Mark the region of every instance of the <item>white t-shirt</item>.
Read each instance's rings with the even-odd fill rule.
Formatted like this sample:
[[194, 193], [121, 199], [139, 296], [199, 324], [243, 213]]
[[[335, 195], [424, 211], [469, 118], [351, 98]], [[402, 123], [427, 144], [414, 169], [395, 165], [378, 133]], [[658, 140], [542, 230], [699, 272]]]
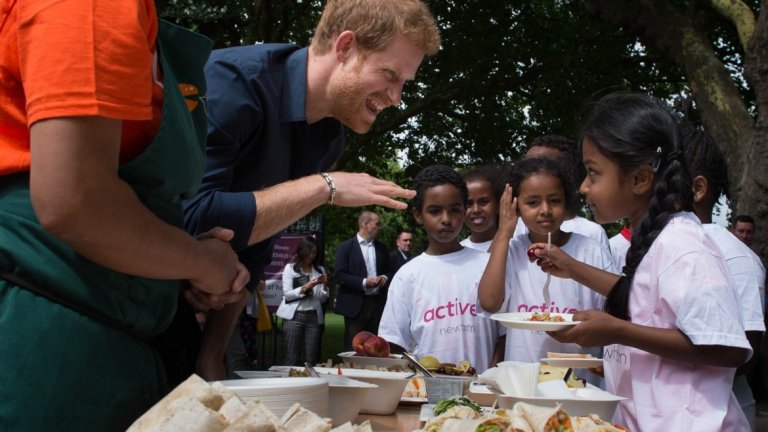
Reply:
[[621, 232], [614, 236], [609, 239], [609, 244], [612, 256], [616, 265], [616, 269], [620, 272], [623, 267], [624, 267], [626, 258], [627, 252], [631, 244], [629, 240], [624, 237]]
[[436, 256], [423, 253], [402, 266], [390, 284], [387, 300], [379, 326], [378, 335], [413, 352], [418, 359], [429, 354], [442, 362], [456, 363], [462, 360], [469, 360], [479, 374], [488, 368], [498, 336], [496, 322], [478, 314], [476, 303], [478, 284], [490, 255], [470, 248], [464, 248], [458, 252]]
[[[610, 248], [607, 235], [604, 228], [598, 224], [580, 216], [576, 216], [572, 219], [563, 221], [560, 228], [562, 231], [567, 232], [577, 233], [595, 240], [604, 248], [610, 252]], [[528, 234], [529, 231], [523, 222], [521, 217], [518, 219], [515, 231], [515, 237], [519, 235]]]
[[[629, 312], [633, 323], [660, 328], [678, 328], [696, 345], [721, 345], [751, 349], [745, 335], [738, 304], [725, 262], [716, 245], [705, 233], [696, 217], [690, 213], [676, 213], [658, 236], [636, 270], [630, 293]], [[631, 430], [661, 431], [748, 431], [749, 425], [731, 390], [736, 368], [704, 366], [663, 358], [645, 351], [621, 345], [610, 345], [604, 349], [604, 365], [607, 390], [626, 399], [620, 402], [613, 420]]]
[[468, 237], [463, 240], [459, 243], [463, 246], [484, 252], [488, 252], [491, 246], [492, 240], [484, 241], [486, 242], [476, 243], [470, 240], [470, 237]]
[[763, 314], [765, 281], [765, 270], [759, 257], [747, 246], [725, 228], [716, 224], [704, 224], [703, 228], [706, 233], [717, 245], [722, 253], [736, 289], [736, 295], [739, 300], [745, 331], [765, 331], [765, 326]]
[[[544, 305], [543, 288], [547, 275], [537, 264], [529, 261], [527, 251], [531, 244], [527, 235], [513, 237], [510, 241], [509, 251], [506, 264], [505, 297], [500, 312], [532, 312], [572, 313], [576, 311], [595, 309], [602, 310], [605, 297], [571, 279], [565, 279], [552, 276], [550, 283], [550, 305]], [[506, 334], [505, 360], [536, 362], [547, 357], [547, 352], [591, 353], [599, 358], [601, 352], [600, 348], [585, 349], [576, 344], [563, 344], [550, 337], [544, 332], [507, 328]], [[607, 249], [602, 248], [597, 241], [573, 232], [567, 243], [560, 248], [570, 256], [577, 260], [607, 271], [615, 272], [614, 263]]]

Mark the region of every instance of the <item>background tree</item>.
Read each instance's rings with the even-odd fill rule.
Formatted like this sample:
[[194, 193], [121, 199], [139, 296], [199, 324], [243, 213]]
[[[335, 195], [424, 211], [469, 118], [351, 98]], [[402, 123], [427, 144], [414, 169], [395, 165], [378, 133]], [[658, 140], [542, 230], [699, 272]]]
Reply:
[[[758, 221], [764, 221], [768, 215], [768, 172], [765, 168], [768, 163], [768, 57], [768, 1], [716, 0], [684, 1], [586, 0], [587, 11], [619, 28], [623, 34], [636, 35], [652, 51], [657, 52], [663, 61], [675, 64], [684, 74], [705, 128], [722, 148], [727, 159], [735, 213], [751, 214]], [[759, 226], [753, 242], [764, 261], [768, 256], [768, 229]]]
[[[765, 181], [757, 167], [766, 162], [765, 146], [759, 146], [758, 129], [765, 130], [765, 120], [759, 116], [768, 92], [757, 87], [765, 83], [765, 16], [756, 21], [757, 4], [726, 0], [709, 2], [674, 0], [511, 0], [433, 0], [428, 2], [441, 28], [442, 50], [422, 64], [415, 81], [406, 85], [402, 104], [381, 114], [370, 132], [362, 136], [348, 133], [346, 150], [335, 168], [350, 171], [364, 171], [408, 186], [417, 171], [429, 164], [442, 163], [460, 168], [481, 163], [510, 163], [518, 158], [532, 137], [550, 132], [573, 137], [589, 104], [612, 90], [646, 91], [666, 100], [692, 91], [706, 127], [727, 151], [739, 210], [759, 217], [765, 215]], [[289, 42], [307, 46], [325, 1], [253, 0], [165, 0], [157, 3], [162, 16], [213, 38], [217, 48], [257, 42]], [[329, 263], [331, 269], [336, 243], [355, 234], [358, 209], [330, 207], [319, 210], [325, 214]], [[413, 224], [410, 213], [376, 209], [383, 217], [382, 240], [393, 246], [396, 226]], [[426, 244], [419, 229], [414, 230], [416, 246]], [[759, 243], [764, 245], [768, 230], [759, 229]]]

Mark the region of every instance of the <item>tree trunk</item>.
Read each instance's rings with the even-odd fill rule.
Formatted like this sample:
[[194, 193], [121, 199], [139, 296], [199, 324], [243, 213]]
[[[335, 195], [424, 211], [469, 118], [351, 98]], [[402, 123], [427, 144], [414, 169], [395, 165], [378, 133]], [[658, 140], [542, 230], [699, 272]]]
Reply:
[[[768, 154], [765, 144], [768, 134], [766, 119], [768, 104], [768, 88], [759, 89], [757, 84], [767, 87], [768, 47], [766, 32], [766, 13], [762, 12], [755, 32], [748, 45], [746, 65], [750, 72], [750, 81], [758, 96], [758, 122], [754, 120], [730, 75], [714, 51], [712, 43], [697, 27], [692, 17], [671, 2], [644, 0], [585, 0], [587, 10], [605, 21], [637, 35], [649, 49], [658, 51], [678, 65], [685, 75], [694, 98], [700, 110], [704, 125], [723, 151], [727, 160], [732, 197], [736, 204], [734, 212], [750, 214], [758, 220], [758, 228], [753, 245], [764, 261], [768, 255], [766, 240], [768, 236], [768, 226], [760, 227], [760, 221], [767, 220], [768, 176]], [[764, 0], [761, 10], [765, 11], [768, 1]]]
[[751, 215], [756, 219], [757, 227], [752, 246], [762, 258], [764, 262], [768, 261], [768, 192], [768, 15], [768, 0], [762, 0], [761, 4], [760, 13], [755, 31], [747, 47], [745, 63], [745, 71], [748, 81], [755, 93], [758, 116], [753, 132], [751, 141], [747, 148], [747, 171], [753, 174], [747, 178], [742, 178], [742, 194], [738, 204], [737, 212]]

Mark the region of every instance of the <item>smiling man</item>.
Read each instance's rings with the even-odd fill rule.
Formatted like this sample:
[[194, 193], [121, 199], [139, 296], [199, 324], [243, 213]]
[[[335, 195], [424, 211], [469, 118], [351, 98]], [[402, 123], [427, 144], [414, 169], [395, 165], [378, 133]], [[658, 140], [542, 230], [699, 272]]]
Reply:
[[[374, 204], [403, 210], [407, 205], [396, 198], [413, 198], [413, 192], [363, 173], [324, 172], [341, 156], [344, 144], [344, 124], [358, 134], [366, 133], [382, 110], [400, 103], [404, 83], [414, 78], [425, 55], [437, 53], [440, 41], [439, 33], [433, 16], [421, 0], [329, 0], [308, 49], [288, 44], [259, 44], [213, 51], [205, 70], [209, 89], [205, 103], [209, 118], [206, 173], [197, 196], [185, 203], [186, 228], [193, 233], [205, 232], [209, 227], [221, 226], [234, 230], [235, 236], [231, 243], [256, 282], [261, 279], [264, 267], [271, 259], [271, 237], [316, 208], [326, 203], [352, 207]], [[209, 297], [199, 296], [192, 290], [186, 299], [201, 309], [215, 304]], [[221, 328], [234, 327], [235, 318], [230, 318]], [[242, 300], [226, 308], [239, 311]], [[236, 318], [225, 310], [221, 314]]]

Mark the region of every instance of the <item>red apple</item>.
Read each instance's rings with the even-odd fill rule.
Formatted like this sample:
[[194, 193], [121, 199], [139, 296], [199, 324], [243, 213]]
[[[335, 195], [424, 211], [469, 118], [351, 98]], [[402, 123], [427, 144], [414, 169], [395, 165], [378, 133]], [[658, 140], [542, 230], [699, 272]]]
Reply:
[[536, 248], [531, 248], [527, 250], [527, 255], [530, 261], [532, 261], [532, 262], [538, 259], [538, 258], [535, 253]]
[[378, 336], [373, 336], [368, 338], [363, 345], [363, 349], [366, 355], [372, 357], [388, 357], [390, 353], [389, 343], [383, 338]]
[[354, 350], [358, 355], [365, 356], [367, 355], [364, 350], [364, 343], [370, 338], [376, 336], [372, 333], [367, 331], [360, 331], [353, 337], [352, 344]]

